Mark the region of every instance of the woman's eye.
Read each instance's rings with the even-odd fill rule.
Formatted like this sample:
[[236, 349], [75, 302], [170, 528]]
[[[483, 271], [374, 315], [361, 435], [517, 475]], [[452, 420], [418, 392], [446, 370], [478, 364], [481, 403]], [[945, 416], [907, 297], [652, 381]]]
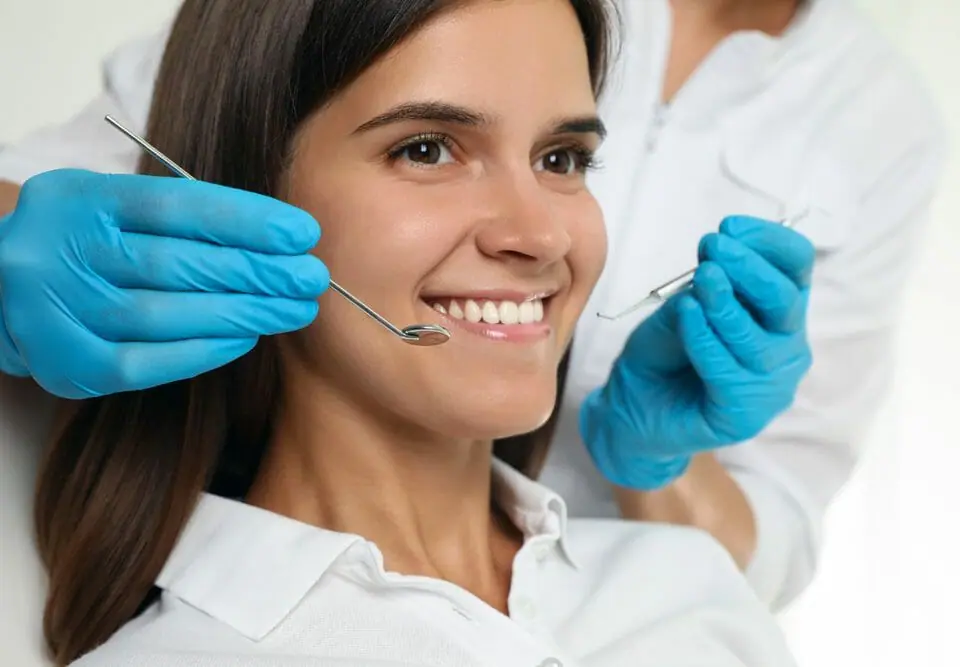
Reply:
[[440, 141], [431, 139], [425, 140], [416, 141], [400, 148], [397, 152], [397, 157], [401, 157], [411, 162], [422, 165], [435, 166], [449, 163], [453, 161], [453, 157], [449, 148]]
[[591, 159], [589, 155], [579, 152], [574, 149], [567, 148], [554, 150], [548, 153], [541, 158], [541, 168], [552, 173], [562, 175], [569, 175], [585, 171], [591, 165]]

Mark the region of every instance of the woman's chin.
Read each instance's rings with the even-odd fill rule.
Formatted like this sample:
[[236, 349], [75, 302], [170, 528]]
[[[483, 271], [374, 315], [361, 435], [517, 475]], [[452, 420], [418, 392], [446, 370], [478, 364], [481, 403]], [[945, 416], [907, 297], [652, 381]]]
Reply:
[[546, 423], [553, 411], [555, 399], [553, 394], [538, 395], [530, 393], [521, 397], [511, 396], [509, 400], [464, 402], [455, 409], [448, 405], [440, 431], [447, 433], [455, 437], [473, 440], [496, 440], [526, 434], [534, 431]]

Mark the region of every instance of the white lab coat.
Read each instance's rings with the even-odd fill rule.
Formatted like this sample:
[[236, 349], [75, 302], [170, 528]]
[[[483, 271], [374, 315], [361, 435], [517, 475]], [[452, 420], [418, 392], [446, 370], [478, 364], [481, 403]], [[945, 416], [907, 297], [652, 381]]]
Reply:
[[[624, 49], [600, 111], [611, 131], [590, 184], [606, 213], [611, 249], [607, 267], [578, 327], [560, 429], [541, 481], [565, 497], [573, 515], [615, 515], [610, 489], [591, 464], [576, 429], [577, 407], [587, 392], [603, 382], [625, 339], [643, 314], [614, 323], [597, 320], [595, 312], [620, 310], [660, 283], [695, 265], [698, 239], [728, 214], [743, 213], [776, 218], [812, 207], [813, 213], [800, 226], [819, 250], [810, 306], [809, 333], [815, 362], [792, 407], [754, 441], [720, 451], [720, 457], [747, 494], [758, 520], [759, 548], [746, 574], [761, 598], [776, 609], [793, 599], [809, 582], [816, 568], [821, 520], [827, 504], [850, 475], [858, 456], [859, 439], [886, 389], [901, 288], [943, 165], [945, 133], [924, 88], [892, 48], [846, 0], [813, 0], [782, 39], [751, 32], [734, 34], [717, 47], [668, 107], [659, 98], [670, 36], [671, 14], [668, 0], [632, 0], [622, 3], [626, 33]], [[40, 131], [0, 154], [0, 178], [22, 181], [38, 171], [67, 166], [124, 173], [134, 169], [138, 150], [101, 119], [108, 112], [142, 129], [165, 36], [161, 34], [123, 46], [105, 64], [105, 94], [64, 125]]]

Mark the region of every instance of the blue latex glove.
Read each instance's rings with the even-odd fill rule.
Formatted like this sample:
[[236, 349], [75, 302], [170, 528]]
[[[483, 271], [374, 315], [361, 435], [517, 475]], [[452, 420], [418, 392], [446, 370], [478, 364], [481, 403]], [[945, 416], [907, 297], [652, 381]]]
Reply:
[[813, 362], [805, 333], [807, 304], [815, 250], [805, 237], [778, 224], [746, 217], [724, 219], [719, 232], [704, 236], [699, 247], [700, 264], [695, 275], [693, 288], [673, 296], [631, 334], [605, 385], [591, 393], [581, 407], [580, 432], [597, 467], [615, 485], [640, 490], [653, 490], [663, 487], [684, 473], [694, 454], [749, 440], [792, 404], [798, 385]]
[[53, 395], [76, 399], [146, 388], [196, 376], [225, 364], [251, 351], [260, 336], [296, 330], [316, 319], [318, 297], [329, 285], [327, 268], [308, 252], [320, 238], [319, 224], [307, 213], [271, 198], [201, 182], [136, 175], [106, 175], [74, 170], [43, 173], [24, 184], [16, 210], [0, 221], [0, 370], [10, 375], [31, 376]]

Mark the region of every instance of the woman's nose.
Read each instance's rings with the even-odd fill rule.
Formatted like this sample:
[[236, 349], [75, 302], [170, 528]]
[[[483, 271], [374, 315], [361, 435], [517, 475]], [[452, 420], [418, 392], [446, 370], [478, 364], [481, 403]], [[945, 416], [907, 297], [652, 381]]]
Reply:
[[555, 200], [562, 195], [544, 190], [533, 178], [533, 183], [510, 182], [491, 190], [488, 213], [477, 235], [477, 244], [482, 253], [494, 258], [532, 264], [550, 265], [564, 258], [571, 249], [571, 235], [561, 212], [562, 203]]

